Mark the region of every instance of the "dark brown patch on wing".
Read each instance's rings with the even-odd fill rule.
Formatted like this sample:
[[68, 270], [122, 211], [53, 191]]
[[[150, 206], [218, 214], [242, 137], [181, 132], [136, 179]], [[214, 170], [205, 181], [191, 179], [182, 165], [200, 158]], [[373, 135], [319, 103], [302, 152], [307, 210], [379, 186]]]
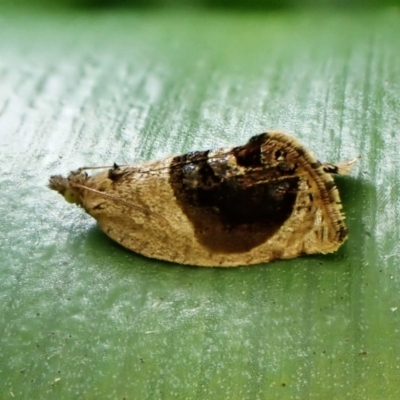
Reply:
[[232, 153], [235, 155], [238, 165], [246, 167], [258, 167], [262, 165], [261, 151], [261, 147], [267, 138], [269, 134], [265, 133], [264, 134], [258, 135], [251, 138], [247, 144], [243, 146], [239, 146], [232, 149]]
[[297, 198], [299, 177], [294, 174], [293, 168], [288, 168], [283, 161], [266, 164], [261, 161], [261, 146], [267, 137], [261, 135], [250, 140], [248, 144], [235, 148], [225, 157], [208, 158], [208, 152], [196, 152], [173, 158], [170, 169], [170, 181], [175, 196], [183, 211], [192, 223], [198, 240], [206, 247], [214, 251], [229, 253], [237, 253], [246, 252], [263, 243], [275, 234], [292, 213]]

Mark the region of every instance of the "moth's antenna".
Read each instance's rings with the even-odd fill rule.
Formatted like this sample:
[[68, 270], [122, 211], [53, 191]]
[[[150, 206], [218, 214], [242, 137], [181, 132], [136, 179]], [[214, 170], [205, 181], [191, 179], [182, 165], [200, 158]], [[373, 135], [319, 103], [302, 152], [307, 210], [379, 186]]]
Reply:
[[[207, 157], [209, 156], [202, 157], [195, 160], [182, 161], [174, 165], [174, 167], [186, 165], [191, 164], [195, 162], [206, 160], [206, 159], [213, 160], [225, 157], [225, 156], [230, 154], [231, 151], [227, 151], [219, 154], [212, 157]], [[77, 168], [79, 169], [75, 172], [77, 173], [81, 173], [83, 171], [87, 170], [110, 169], [110, 168], [115, 169], [121, 167], [128, 167], [131, 165], [129, 164], [124, 164], [118, 165], [114, 163], [114, 165], [96, 166], [88, 166]], [[158, 171], [166, 169], [166, 167], [162, 167], [160, 168], [155, 168], [151, 170], [153, 171]], [[145, 162], [141, 164], [144, 166], [147, 164]], [[150, 160], [149, 164], [153, 163]]]
[[114, 163], [114, 165], [110, 166], [92, 166], [82, 167], [80, 168], [75, 172], [80, 173], [85, 170], [89, 170], [106, 169], [114, 168], [115, 169], [121, 167], [129, 166], [129, 164], [118, 165]]
[[71, 182], [70, 185], [74, 187], [80, 188], [97, 194], [103, 197], [108, 198], [114, 201], [125, 205], [136, 210], [148, 215], [152, 215], [158, 218], [163, 220], [168, 223], [168, 220], [162, 216], [152, 211], [146, 209], [142, 207], [134, 205], [123, 200], [117, 197], [100, 191], [80, 184], [74, 183]]
[[[206, 160], [210, 160], [210, 161], [219, 159], [231, 154], [231, 149], [230, 151], [224, 152], [217, 155], [211, 157], [205, 156], [194, 160], [182, 161], [178, 163], [174, 164], [174, 167], [182, 166], [190, 164], [193, 164], [197, 162]], [[162, 167], [160, 168], [155, 168], [151, 170], [153, 171], [159, 171], [164, 169], [167, 167]]]

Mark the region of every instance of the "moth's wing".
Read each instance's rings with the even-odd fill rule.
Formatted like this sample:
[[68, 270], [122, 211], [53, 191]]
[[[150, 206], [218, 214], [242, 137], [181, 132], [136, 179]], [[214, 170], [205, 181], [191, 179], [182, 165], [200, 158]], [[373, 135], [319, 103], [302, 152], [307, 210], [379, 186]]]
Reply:
[[[209, 266], [231, 266], [267, 262], [277, 258], [290, 258], [305, 254], [330, 252], [336, 250], [345, 239], [347, 232], [341, 210], [339, 195], [332, 177], [310, 153], [295, 140], [281, 133], [266, 133], [253, 138], [245, 145], [229, 149], [192, 153], [124, 170], [124, 174], [111, 175], [111, 194], [125, 202], [113, 202], [112, 208], [96, 217], [101, 227], [109, 236], [126, 247], [147, 256], [187, 264]], [[134, 208], [124, 203], [132, 203]]]
[[[272, 133], [265, 149], [272, 149], [277, 146], [281, 146], [283, 151], [287, 154], [286, 158], [289, 165], [294, 165], [296, 168], [296, 173], [301, 178], [299, 184], [300, 191], [296, 204], [295, 211], [300, 210], [306, 210], [303, 218], [307, 221], [312, 222], [312, 229], [306, 240], [310, 237], [315, 236], [306, 247], [308, 252], [322, 252], [322, 253], [335, 251], [343, 242], [347, 237], [347, 229], [344, 223], [344, 216], [342, 213], [342, 207], [338, 190], [331, 174], [326, 172], [324, 168], [324, 164], [319, 163], [311, 153], [294, 139], [280, 133]], [[338, 173], [343, 173], [340, 167]], [[348, 163], [352, 164], [355, 160]]]
[[[169, 206], [172, 194], [168, 181], [168, 169], [164, 167], [168, 160], [163, 160], [158, 162], [127, 166], [115, 167], [94, 176], [88, 183], [91, 188], [85, 191], [84, 207], [88, 213], [96, 219], [101, 229], [111, 238], [125, 247], [150, 257], [173, 260], [174, 240], [173, 227], [176, 223], [175, 213]], [[158, 173], [151, 173], [156, 168], [160, 168]]]
[[[293, 253], [283, 251], [277, 241], [296, 241], [300, 243], [298, 253], [334, 251], [345, 238], [347, 231], [344, 225], [339, 196], [332, 177], [326, 173], [314, 157], [295, 140], [281, 133], [267, 133], [252, 138], [246, 145], [233, 148], [222, 156], [216, 152], [199, 152], [174, 158], [171, 164], [170, 180], [174, 195], [181, 209], [192, 224], [194, 233], [199, 243], [211, 252], [219, 254], [236, 254], [239, 260], [241, 254], [251, 252], [258, 248], [268, 248], [269, 254], [265, 254], [265, 260], [285, 256]], [[307, 244], [300, 245], [305, 239]]]

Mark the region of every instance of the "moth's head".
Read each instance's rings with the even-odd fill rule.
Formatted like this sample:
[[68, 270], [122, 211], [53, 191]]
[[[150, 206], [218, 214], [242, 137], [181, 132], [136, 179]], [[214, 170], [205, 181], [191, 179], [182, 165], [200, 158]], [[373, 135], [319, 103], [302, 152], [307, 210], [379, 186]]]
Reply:
[[55, 175], [50, 177], [48, 185], [49, 188], [56, 191], [62, 195], [69, 203], [73, 203], [78, 205], [82, 205], [82, 201], [79, 186], [85, 186], [88, 179], [88, 175], [78, 170], [79, 171], [71, 172], [67, 178], [60, 175]]

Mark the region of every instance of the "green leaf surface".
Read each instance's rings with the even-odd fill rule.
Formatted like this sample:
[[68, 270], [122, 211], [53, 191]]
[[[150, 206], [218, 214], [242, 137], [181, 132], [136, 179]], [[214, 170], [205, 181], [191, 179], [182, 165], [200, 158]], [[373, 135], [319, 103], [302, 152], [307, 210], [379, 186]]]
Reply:
[[[399, 196], [400, 181], [399, 132], [400, 120], [400, 12], [395, 8], [361, 13], [321, 12], [287, 12], [264, 14], [216, 12], [151, 12], [127, 11], [100, 13], [26, 13], [6, 10], [0, 14], [0, 229], [0, 399], [400, 399]], [[152, 260], [127, 251], [107, 238], [96, 226], [94, 220], [46, 188], [48, 176], [84, 166], [144, 161], [189, 151], [244, 143], [250, 136], [272, 128], [294, 135], [322, 160], [334, 162], [360, 155], [361, 159], [352, 176], [338, 181], [351, 235], [345, 245], [334, 255], [306, 257], [257, 266], [228, 269], [191, 268]]]

